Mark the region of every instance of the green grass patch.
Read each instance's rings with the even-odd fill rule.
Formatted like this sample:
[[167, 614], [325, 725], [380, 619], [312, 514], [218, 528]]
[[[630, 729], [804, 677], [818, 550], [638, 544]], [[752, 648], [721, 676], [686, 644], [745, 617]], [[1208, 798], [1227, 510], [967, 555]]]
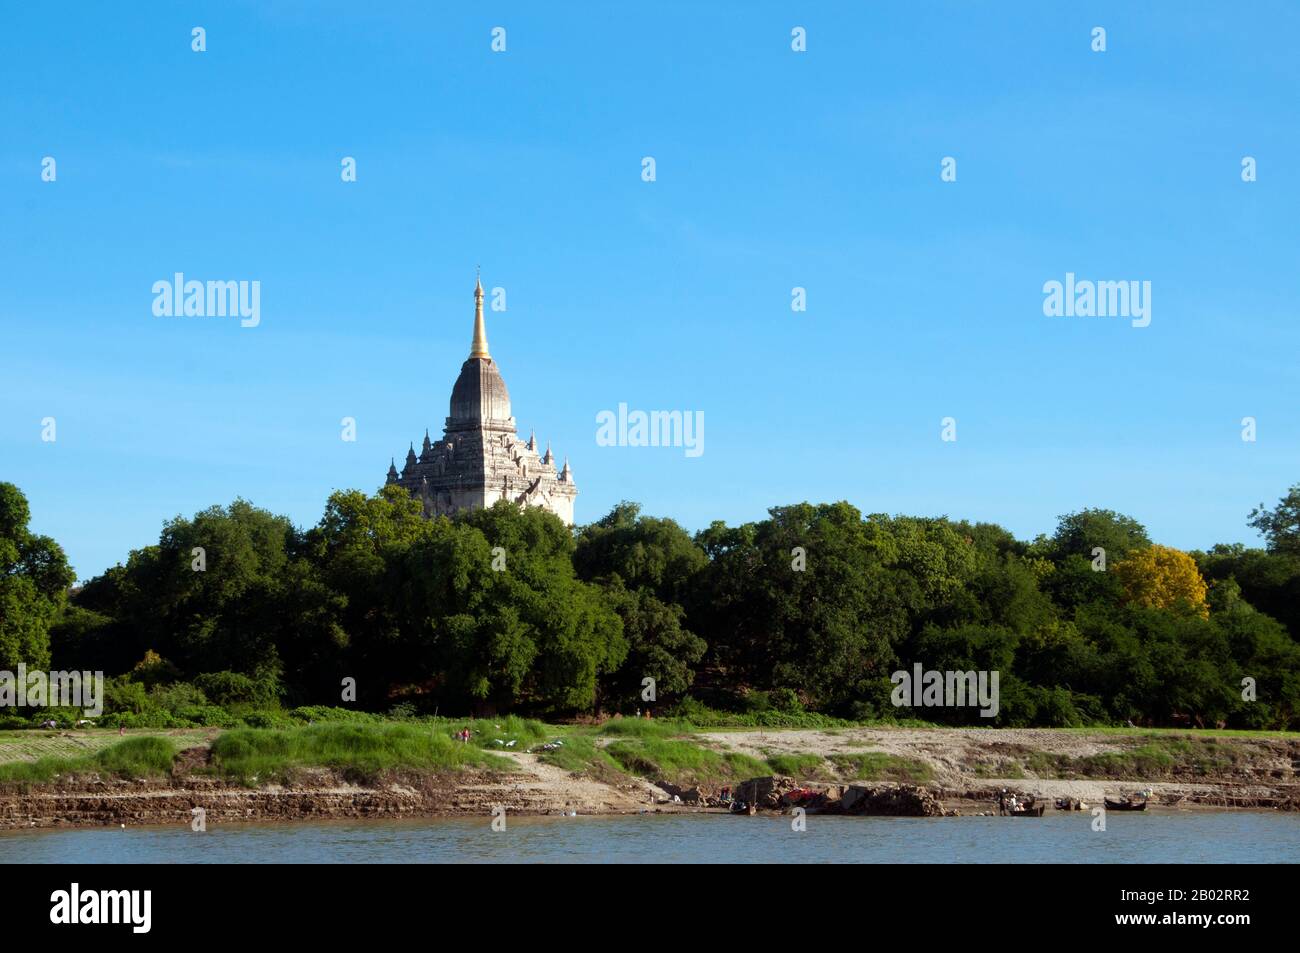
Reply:
[[622, 718], [608, 720], [598, 729], [601, 735], [609, 737], [632, 738], [669, 738], [690, 733], [694, 727], [691, 723], [676, 719], [650, 719]]
[[825, 759], [815, 754], [778, 753], [767, 756], [767, 764], [774, 774], [787, 776], [799, 779], [810, 779], [825, 775], [827, 766]]
[[457, 743], [462, 744], [457, 735], [467, 727], [471, 732], [469, 746], [488, 751], [525, 751], [534, 746], [561, 736], [570, 729], [545, 723], [535, 719], [511, 715], [503, 715], [487, 718], [432, 716], [421, 716], [398, 718], [378, 718], [375, 723], [383, 725], [404, 725], [422, 729], [434, 730]]
[[708, 785], [765, 776], [771, 772], [762, 761], [747, 755], [731, 752], [718, 752], [682, 739], [646, 737], [618, 740], [605, 747], [605, 751], [623, 771], [653, 779], [664, 780], [679, 786]]
[[[0, 731], [0, 763], [19, 761], [34, 761], [44, 758], [74, 759], [89, 756], [124, 741], [118, 732], [100, 729], [81, 729], [74, 731], [24, 730]], [[133, 731], [126, 734], [127, 739], [156, 735], [171, 738], [179, 749], [205, 743], [213, 732], [209, 729], [180, 731]]]
[[613, 782], [621, 779], [626, 780], [624, 771], [605, 749], [597, 745], [592, 737], [586, 734], [573, 733], [561, 739], [563, 745], [550, 750], [539, 752], [539, 760], [574, 774], [578, 774], [605, 782]]
[[974, 776], [982, 778], [1005, 779], [1023, 779], [1027, 777], [1024, 768], [1019, 762], [1011, 760], [1002, 760], [995, 763], [980, 762], [976, 764], [972, 770]]
[[1130, 779], [1137, 780], [1178, 776], [1207, 776], [1249, 765], [1251, 759], [1248, 747], [1222, 742], [1218, 737], [1163, 734], [1149, 737], [1145, 743], [1126, 750], [1077, 757], [1033, 751], [1026, 759], [1027, 767], [1040, 777], [1069, 779], [1086, 778]]
[[303, 768], [328, 768], [357, 783], [371, 783], [385, 773], [439, 774], [474, 767], [505, 770], [512, 766], [509, 760], [453, 740], [448, 732], [437, 726], [395, 723], [369, 725], [335, 722], [284, 730], [238, 729], [223, 733], [212, 743], [211, 760], [215, 773], [250, 785], [270, 781], [290, 782]]
[[847, 779], [870, 781], [892, 781], [919, 784], [925, 784], [933, 780], [933, 771], [929, 765], [915, 759], [875, 751], [862, 753], [833, 755], [828, 759]]
[[97, 774], [121, 778], [159, 777], [168, 775], [177, 750], [173, 742], [162, 736], [143, 736], [120, 741], [93, 754], [76, 757], [43, 757], [33, 761], [11, 762], [0, 766], [0, 784], [14, 783], [22, 785], [49, 783], [57, 778]]
[[1166, 728], [1136, 728], [1124, 726], [1092, 726], [1054, 729], [1079, 734], [1111, 734], [1138, 737], [1166, 738], [1173, 737], [1198, 738], [1244, 738], [1294, 740], [1300, 739], [1300, 732], [1268, 729]]
[[[535, 745], [552, 740], [563, 733], [563, 729], [548, 725], [538, 720], [511, 715], [484, 719], [466, 719], [440, 718], [426, 720], [438, 727], [447, 737], [453, 739], [456, 733], [468, 727], [471, 732], [470, 744], [487, 751], [524, 751]], [[513, 745], [506, 746], [513, 741]]]

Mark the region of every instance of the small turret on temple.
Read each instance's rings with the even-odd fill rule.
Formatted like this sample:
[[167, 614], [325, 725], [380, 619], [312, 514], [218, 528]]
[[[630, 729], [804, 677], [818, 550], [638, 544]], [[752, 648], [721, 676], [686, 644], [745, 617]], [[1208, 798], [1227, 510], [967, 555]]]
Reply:
[[422, 500], [426, 517], [489, 506], [503, 498], [524, 506], [539, 506], [555, 513], [568, 524], [572, 524], [577, 490], [566, 458], [563, 472], [557, 473], [549, 443], [544, 457], [538, 457], [535, 432], [526, 442], [519, 440], [506, 385], [488, 349], [481, 282], [476, 280], [474, 328], [470, 352], [453, 387], [442, 439], [431, 443], [427, 428], [418, 460], [412, 443], [400, 476], [391, 462], [386, 483], [400, 485]]

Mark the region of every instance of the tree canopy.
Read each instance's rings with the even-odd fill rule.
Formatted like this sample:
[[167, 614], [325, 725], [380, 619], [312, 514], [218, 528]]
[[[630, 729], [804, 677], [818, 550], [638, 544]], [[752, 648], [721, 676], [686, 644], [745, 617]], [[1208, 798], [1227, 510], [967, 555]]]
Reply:
[[1189, 554], [1153, 543], [1140, 522], [1108, 509], [1085, 509], [1061, 517], [1054, 533], [1024, 542], [1000, 526], [934, 517], [864, 514], [847, 502], [777, 506], [764, 519], [733, 526], [716, 521], [696, 534], [625, 501], [591, 524], [570, 529], [549, 512], [508, 504], [430, 520], [401, 488], [333, 493], [317, 525], [303, 529], [242, 499], [166, 522], [156, 543], [142, 547], [66, 599], [71, 576], [57, 544], [29, 533], [26, 501], [14, 486], [0, 485], [0, 662], [96, 668], [115, 675], [109, 695], [126, 710], [141, 710], [158, 692], [197, 719], [208, 705], [349, 704], [366, 710], [513, 711], [573, 715], [641, 707], [652, 679], [658, 708], [704, 704], [732, 710], [777, 699], [783, 708], [859, 718], [907, 718], [985, 724], [969, 709], [899, 710], [891, 700], [891, 674], [918, 664], [929, 670], [999, 672], [1001, 699], [995, 725], [1225, 724], [1247, 727], [1300, 727], [1300, 555], [1290, 546], [1291, 509], [1281, 504], [1263, 523], [1268, 549], [1226, 546]]
[[29, 532], [30, 510], [25, 495], [12, 483], [0, 482], [0, 670], [12, 670], [22, 661], [35, 668], [47, 667], [50, 659], [49, 628], [64, 607], [68, 588], [75, 579], [61, 547], [48, 537]]

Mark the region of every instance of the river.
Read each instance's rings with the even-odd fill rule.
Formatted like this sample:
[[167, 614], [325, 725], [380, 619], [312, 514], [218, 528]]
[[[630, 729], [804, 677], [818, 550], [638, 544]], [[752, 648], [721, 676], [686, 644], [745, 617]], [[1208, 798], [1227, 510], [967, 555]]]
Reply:
[[921, 819], [808, 816], [805, 831], [793, 831], [790, 817], [734, 817], [722, 815], [655, 815], [600, 817], [508, 817], [505, 831], [492, 831], [489, 819], [392, 820], [212, 825], [204, 834], [182, 827], [104, 828], [0, 832], [0, 863], [381, 863], [441, 862], [764, 863], [802, 862], [922, 863], [1039, 862], [1116, 863], [1231, 863], [1300, 862], [1300, 814], [1241, 811], [1106, 815], [1106, 831], [1093, 831], [1090, 813], [1056, 813], [1037, 819], [982, 817]]

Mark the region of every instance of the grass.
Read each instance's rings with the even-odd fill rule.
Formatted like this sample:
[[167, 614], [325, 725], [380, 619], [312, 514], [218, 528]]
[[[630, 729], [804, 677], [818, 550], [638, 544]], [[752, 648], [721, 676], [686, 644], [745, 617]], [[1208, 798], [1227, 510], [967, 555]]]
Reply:
[[1024, 768], [1020, 763], [1010, 760], [1002, 760], [994, 764], [984, 762], [976, 764], [972, 770], [973, 776], [981, 778], [1012, 779], [1026, 779], [1026, 774]]
[[1179, 735], [1164, 734], [1150, 737], [1147, 742], [1127, 750], [1077, 757], [1033, 751], [1027, 758], [1027, 767], [1041, 778], [1106, 778], [1139, 780], [1180, 775], [1203, 776], [1250, 765], [1250, 752], [1239, 746], [1221, 744], [1218, 737], [1189, 736], [1185, 734]]
[[489, 751], [504, 750], [506, 742], [515, 741], [509, 750], [522, 751], [542, 742], [549, 741], [561, 735], [564, 729], [548, 725], [538, 720], [510, 715], [484, 719], [478, 718], [459, 719], [442, 717], [418, 720], [412, 724], [425, 724], [434, 726], [448, 738], [453, 740], [456, 733], [468, 727], [471, 731], [470, 745]]
[[386, 773], [438, 774], [474, 767], [508, 769], [510, 760], [455, 741], [439, 727], [393, 723], [373, 725], [329, 723], [290, 729], [237, 729], [225, 732], [214, 741], [211, 748], [212, 768], [221, 776], [249, 784], [272, 780], [288, 782], [305, 768], [328, 768], [357, 783], [370, 783]]
[[1116, 734], [1136, 737], [1147, 736], [1159, 738], [1170, 737], [1243, 738], [1294, 740], [1300, 739], [1300, 732], [1280, 730], [1256, 729], [1178, 728], [1139, 728], [1123, 726], [1093, 726], [1050, 729], [1080, 734]]
[[769, 755], [766, 760], [773, 774], [787, 776], [803, 780], [821, 777], [826, 773], [827, 764], [824, 758], [815, 754], [778, 753]]
[[602, 736], [628, 738], [666, 738], [688, 734], [694, 730], [694, 726], [687, 722], [674, 719], [647, 719], [624, 718], [609, 720], [600, 727], [599, 732]]
[[[23, 729], [0, 732], [0, 765], [22, 761], [34, 761], [44, 758], [76, 758], [90, 755], [122, 742], [123, 738], [116, 730], [100, 729], [84, 729], [57, 731]], [[185, 731], [149, 730], [128, 731], [125, 738], [132, 738], [153, 736], [172, 738], [180, 749], [204, 743], [214, 732], [210, 729], [194, 729]]]
[[161, 777], [169, 775], [177, 749], [173, 741], [165, 737], [149, 735], [119, 741], [93, 754], [70, 757], [48, 756], [32, 761], [13, 761], [0, 765], [0, 784], [16, 784], [23, 785], [48, 783], [60, 777], [97, 774], [120, 778]]
[[866, 752], [858, 754], [840, 754], [829, 756], [831, 762], [847, 779], [869, 781], [892, 781], [916, 784], [925, 784], [933, 780], [933, 770], [929, 765], [917, 760], [881, 752]]
[[586, 776], [602, 782], [611, 783], [626, 779], [626, 775], [619, 763], [588, 734], [574, 733], [563, 738], [563, 746], [539, 753], [539, 759], [544, 763], [553, 765], [571, 773]]
[[603, 750], [623, 771], [655, 779], [662, 779], [679, 786], [688, 786], [749, 779], [768, 775], [770, 771], [763, 762], [750, 756], [733, 752], [720, 752], [701, 747], [687, 740], [661, 737], [616, 740]]

